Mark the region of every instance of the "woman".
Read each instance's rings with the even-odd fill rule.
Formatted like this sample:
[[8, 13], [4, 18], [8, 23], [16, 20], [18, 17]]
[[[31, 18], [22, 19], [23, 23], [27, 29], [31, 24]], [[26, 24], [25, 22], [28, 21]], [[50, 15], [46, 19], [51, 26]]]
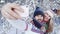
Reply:
[[46, 29], [46, 33], [51, 33], [53, 30], [53, 23], [52, 19], [53, 15], [51, 10], [47, 10], [45, 13], [44, 19], [44, 23], [45, 21], [47, 26]]

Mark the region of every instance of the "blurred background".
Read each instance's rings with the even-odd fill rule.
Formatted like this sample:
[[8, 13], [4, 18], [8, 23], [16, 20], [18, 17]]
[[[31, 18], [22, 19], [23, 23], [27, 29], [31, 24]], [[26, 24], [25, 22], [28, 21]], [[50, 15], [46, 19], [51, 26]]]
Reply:
[[[33, 15], [33, 11], [35, 8], [37, 6], [41, 8], [42, 8], [43, 11], [50, 9], [54, 10], [55, 9], [60, 9], [60, 0], [0, 0], [0, 33], [3, 32], [3, 27], [2, 29], [3, 22], [7, 22], [5, 20], [4, 21], [1, 14], [1, 10], [2, 6], [3, 6], [7, 3], [15, 3], [23, 5], [26, 4], [27, 6], [30, 2], [32, 4], [30, 5], [32, 9], [33, 10], [29, 10], [32, 11], [30, 13], [30, 17], [32, 13]], [[7, 24], [8, 24], [9, 23], [7, 23]], [[5, 25], [8, 26], [6, 28], [9, 26]], [[10, 25], [10, 27], [11, 27], [11, 26]], [[8, 27], [8, 29], [9, 29], [9, 28]], [[4, 32], [4, 34], [5, 34], [5, 33]]]

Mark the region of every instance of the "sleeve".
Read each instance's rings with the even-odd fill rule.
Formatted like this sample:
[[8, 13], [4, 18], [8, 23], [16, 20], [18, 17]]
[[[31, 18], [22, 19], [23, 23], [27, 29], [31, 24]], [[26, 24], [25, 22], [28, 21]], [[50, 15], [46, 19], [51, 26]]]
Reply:
[[35, 26], [36, 27], [40, 29], [42, 25], [39, 23], [34, 19], [33, 18], [33, 22]]

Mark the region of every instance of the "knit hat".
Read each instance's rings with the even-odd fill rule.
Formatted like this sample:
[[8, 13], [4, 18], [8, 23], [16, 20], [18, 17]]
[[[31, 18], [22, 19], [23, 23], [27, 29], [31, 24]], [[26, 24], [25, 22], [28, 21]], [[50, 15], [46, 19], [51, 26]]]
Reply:
[[54, 15], [54, 12], [51, 10], [47, 10], [46, 12], [52, 19]]
[[44, 16], [44, 14], [42, 10], [41, 11], [39, 7], [36, 7], [36, 9], [33, 16], [36, 17], [34, 16], [40, 15]]

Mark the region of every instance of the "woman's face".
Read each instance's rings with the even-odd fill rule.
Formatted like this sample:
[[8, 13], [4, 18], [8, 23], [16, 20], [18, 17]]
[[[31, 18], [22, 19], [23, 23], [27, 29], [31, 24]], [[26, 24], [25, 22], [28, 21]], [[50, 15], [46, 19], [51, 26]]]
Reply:
[[43, 16], [42, 15], [39, 15], [35, 16], [35, 19], [40, 22], [44, 21], [43, 20]]
[[48, 14], [49, 13], [45, 13], [44, 16], [45, 14], [44, 19], [45, 22], [49, 21], [50, 17], [51, 18]]

